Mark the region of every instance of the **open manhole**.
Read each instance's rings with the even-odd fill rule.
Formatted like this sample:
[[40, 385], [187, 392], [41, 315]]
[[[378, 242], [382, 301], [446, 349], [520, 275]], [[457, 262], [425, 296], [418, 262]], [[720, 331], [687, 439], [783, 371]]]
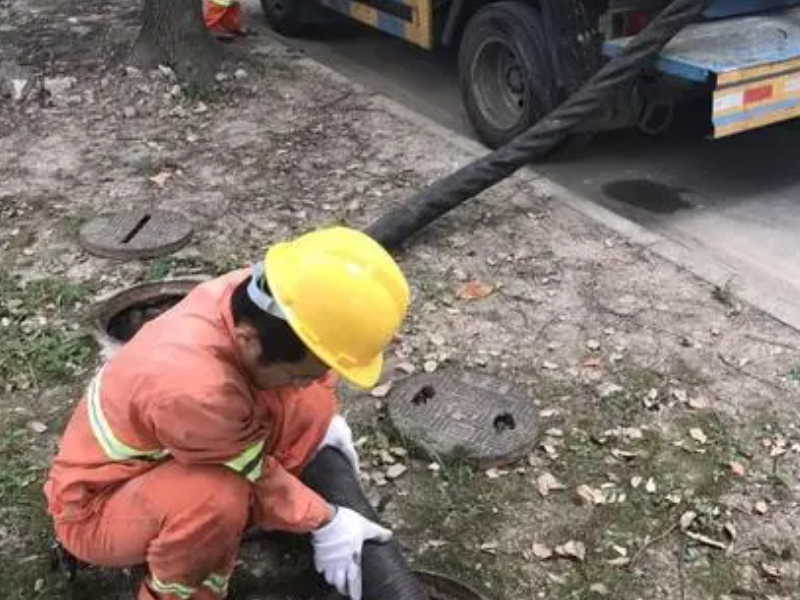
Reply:
[[108, 353], [112, 353], [122, 345], [131, 339], [145, 323], [155, 318], [182, 300], [202, 279], [182, 279], [168, 281], [147, 283], [128, 288], [97, 303], [93, 311], [93, 334], [103, 348]]
[[192, 227], [188, 220], [179, 213], [169, 211], [155, 210], [153, 211], [130, 211], [100, 215], [83, 226], [79, 235], [80, 244], [90, 253], [98, 256], [122, 259], [149, 258], [174, 252], [188, 243], [192, 234]]
[[483, 469], [515, 461], [528, 453], [534, 444], [538, 428], [537, 411], [530, 396], [520, 386], [502, 379], [471, 371], [445, 370], [431, 374], [423, 373], [404, 379], [393, 388], [387, 410], [392, 423], [399, 433], [431, 458], [459, 458], [477, 462]]

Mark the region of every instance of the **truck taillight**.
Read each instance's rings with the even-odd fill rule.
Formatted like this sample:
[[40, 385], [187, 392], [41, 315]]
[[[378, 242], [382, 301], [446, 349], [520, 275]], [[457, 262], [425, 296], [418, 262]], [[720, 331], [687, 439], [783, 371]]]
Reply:
[[627, 19], [625, 35], [630, 36], [637, 34], [648, 25], [652, 18], [650, 14], [645, 12], [633, 12], [627, 16]]

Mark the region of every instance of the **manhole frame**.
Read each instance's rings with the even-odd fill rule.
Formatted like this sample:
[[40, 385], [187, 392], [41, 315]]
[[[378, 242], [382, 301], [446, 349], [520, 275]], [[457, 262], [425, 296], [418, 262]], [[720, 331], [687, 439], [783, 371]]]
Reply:
[[[151, 258], [171, 254], [184, 247], [190, 242], [194, 232], [191, 222], [182, 214], [175, 211], [156, 209], [154, 210], [132, 210], [101, 213], [81, 226], [78, 236], [79, 243], [83, 249], [95, 256], [125, 260]], [[138, 234], [137, 229], [142, 229], [141, 222], [148, 218], [147, 223], [154, 218], [161, 218], [167, 220], [177, 230], [175, 235], [172, 239], [142, 248], [124, 246], [120, 241], [101, 242], [94, 238], [101, 235], [104, 228], [108, 229], [113, 219], [122, 219], [130, 215], [130, 221], [135, 224], [129, 234], [136, 232], [131, 239], [135, 239]]]
[[199, 284], [209, 280], [212, 276], [204, 275], [197, 275], [165, 280], [146, 282], [109, 293], [96, 301], [90, 309], [90, 332], [100, 346], [106, 359], [110, 357], [123, 346], [126, 342], [111, 336], [107, 330], [112, 318], [122, 311], [134, 304], [157, 300], [167, 296], [186, 295]]

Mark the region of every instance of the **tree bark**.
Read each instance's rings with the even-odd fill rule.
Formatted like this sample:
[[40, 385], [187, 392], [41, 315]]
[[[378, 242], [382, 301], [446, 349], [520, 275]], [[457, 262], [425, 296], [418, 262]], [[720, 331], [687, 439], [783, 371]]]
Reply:
[[203, 21], [201, 0], [144, 0], [142, 26], [132, 51], [132, 61], [142, 68], [153, 68], [162, 63], [172, 67], [181, 82], [190, 87], [200, 91], [210, 88], [222, 59], [222, 47], [208, 32]]

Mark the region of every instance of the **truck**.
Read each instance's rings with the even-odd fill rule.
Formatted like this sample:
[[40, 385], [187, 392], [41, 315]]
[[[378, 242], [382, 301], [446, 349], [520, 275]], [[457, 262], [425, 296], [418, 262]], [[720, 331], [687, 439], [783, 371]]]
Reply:
[[[290, 36], [302, 36], [331, 21], [331, 14], [341, 15], [433, 52], [440, 48], [456, 48], [460, 91], [466, 113], [479, 138], [490, 147], [500, 147], [537, 122], [577, 89], [605, 62], [620, 54], [633, 37], [643, 29], [671, 0], [260, 0], [268, 23], [276, 32]], [[681, 31], [635, 81], [624, 87], [584, 127], [592, 131], [634, 127], [653, 135], [669, 128], [677, 105], [691, 99], [702, 113], [711, 137], [720, 138], [800, 117], [800, 0], [713, 0], [699, 21]]]

